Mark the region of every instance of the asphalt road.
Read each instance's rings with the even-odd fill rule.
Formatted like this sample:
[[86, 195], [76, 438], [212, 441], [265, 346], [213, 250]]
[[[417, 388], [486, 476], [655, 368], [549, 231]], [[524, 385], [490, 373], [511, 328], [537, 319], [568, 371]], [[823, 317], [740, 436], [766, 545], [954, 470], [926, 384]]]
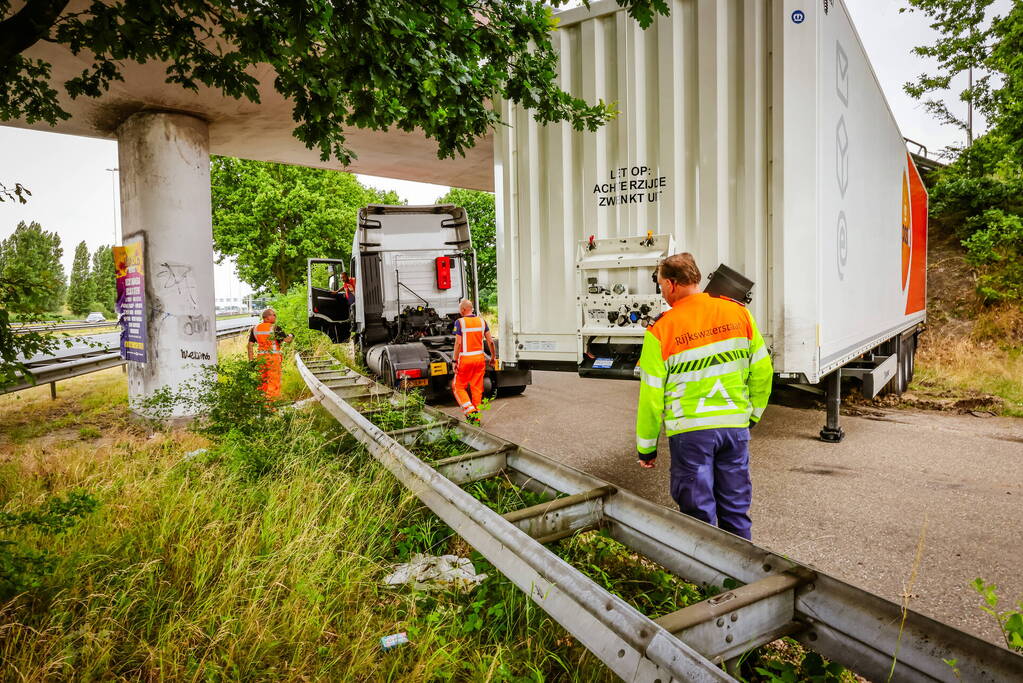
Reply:
[[[847, 438], [840, 444], [823, 444], [815, 438], [824, 420], [823, 411], [771, 405], [753, 435], [751, 447], [754, 500], [752, 510], [754, 542], [897, 602], [908, 592], [910, 608], [996, 643], [1003, 642], [992, 618], [979, 610], [980, 599], [969, 584], [977, 577], [996, 583], [1006, 605], [1023, 599], [1023, 420], [898, 410], [859, 410], [860, 416], [842, 416]], [[663, 436], [656, 470], [643, 470], [636, 465], [633, 433], [638, 382], [584, 379], [568, 373], [536, 372], [524, 395], [497, 400], [483, 418], [485, 429], [668, 506], [674, 505], [668, 493], [669, 458]], [[923, 549], [914, 584], [909, 584], [919, 544]], [[456, 406], [444, 406], [452, 414], [458, 415]]]

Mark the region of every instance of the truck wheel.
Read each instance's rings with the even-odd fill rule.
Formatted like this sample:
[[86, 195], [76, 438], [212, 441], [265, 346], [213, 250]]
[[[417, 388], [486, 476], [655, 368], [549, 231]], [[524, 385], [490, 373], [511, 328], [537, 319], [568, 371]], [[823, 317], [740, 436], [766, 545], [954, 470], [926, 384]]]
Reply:
[[383, 374], [382, 381], [387, 387], [395, 388], [394, 373], [389, 360], [385, 354], [381, 361], [381, 370]]
[[522, 394], [525, 390], [527, 385], [519, 385], [515, 386], [501, 387], [497, 389], [497, 397], [508, 397]]

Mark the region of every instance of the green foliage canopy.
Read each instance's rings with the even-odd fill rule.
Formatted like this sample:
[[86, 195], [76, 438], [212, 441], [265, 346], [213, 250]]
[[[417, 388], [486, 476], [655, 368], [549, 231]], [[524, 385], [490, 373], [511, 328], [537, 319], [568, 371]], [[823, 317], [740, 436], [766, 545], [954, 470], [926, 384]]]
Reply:
[[116, 277], [112, 247], [107, 245], [101, 245], [92, 256], [92, 269], [90, 273], [91, 286], [94, 297], [93, 302], [108, 315], [112, 315], [115, 309], [116, 299]]
[[[26, 3], [0, 2], [0, 120], [46, 121], [53, 124], [70, 116], [60, 105], [58, 88], [72, 98], [101, 96], [121, 75], [124, 62], [164, 62], [167, 82], [195, 92], [203, 85], [233, 98], [260, 101], [254, 66], [268, 64], [277, 73], [271, 84], [280, 96], [293, 103], [294, 135], [326, 159], [333, 156], [346, 165], [353, 156], [344, 132], [349, 128], [420, 130], [438, 143], [439, 157], [461, 155], [500, 121], [492, 103], [505, 98], [531, 109], [540, 123], [568, 121], [578, 130], [594, 130], [614, 114], [605, 103], [588, 104], [556, 86], [557, 55], [549, 36], [554, 24], [549, 6], [538, 0], [481, 3], [473, 0], [440, 0], [418, 3], [388, 0], [268, 2], [261, 0], [188, 0], [181, 2], [110, 2], [94, 0], [67, 12], [68, 0], [38, 0]], [[51, 83], [51, 63], [23, 54], [40, 39], [63, 45], [89, 66], [63, 84]], [[657, 13], [668, 14], [667, 0], [617, 0], [645, 28]], [[553, 0], [554, 7], [568, 0]]]
[[0, 243], [0, 306], [14, 313], [33, 314], [60, 311], [66, 286], [64, 270], [60, 260], [63, 254], [60, 237], [54, 232], [46, 232], [36, 221], [29, 224], [20, 221], [12, 235]]
[[21, 314], [22, 322], [37, 322], [42, 318], [41, 313], [59, 310], [66, 286], [64, 271], [60, 261], [63, 252], [58, 234], [44, 231], [38, 223], [26, 224], [21, 221], [12, 235], [0, 244], [0, 388], [21, 381], [21, 374], [26, 372], [24, 360], [41, 353], [52, 353], [60, 344], [59, 340], [51, 336], [38, 333], [18, 334], [11, 324], [11, 313]]
[[924, 106], [942, 122], [967, 131], [968, 121], [962, 114], [954, 111], [940, 94], [951, 87], [956, 77], [972, 70], [974, 77], [972, 86], [964, 87], [957, 96], [960, 101], [972, 104], [983, 114], [994, 129], [1008, 135], [1007, 139], [1018, 155], [1023, 149], [1023, 4], [1014, 2], [1006, 16], [994, 15], [991, 6], [995, 0], [908, 0], [908, 7], [901, 10], [919, 11], [928, 17], [937, 36], [933, 44], [915, 47], [914, 53], [937, 61], [937, 73], [921, 74], [916, 81], [904, 84], [905, 91], [916, 99], [924, 99]]
[[74, 315], [84, 315], [88, 313], [94, 299], [93, 287], [89, 269], [89, 252], [86, 242], [82, 241], [77, 245], [67, 294], [67, 303], [70, 310]]
[[[977, 270], [977, 290], [987, 303], [1023, 301], [1023, 165], [1020, 160], [1023, 155], [1023, 3], [1013, 3], [1005, 16], [993, 15], [993, 0], [909, 0], [909, 8], [928, 15], [938, 36], [934, 44], [917, 47], [915, 53], [938, 61], [938, 73], [921, 75], [917, 81], [904, 86], [909, 94], [920, 99], [951, 87], [953, 77], [973, 68], [974, 86], [960, 91], [959, 100], [974, 103], [990, 124], [990, 130], [963, 149], [950, 150], [957, 158], [931, 180], [930, 207], [931, 227], [954, 234], [962, 241], [968, 263]], [[968, 123], [942, 100], [930, 99], [924, 105], [943, 122], [965, 129]]]
[[454, 204], [466, 210], [470, 228], [472, 241], [477, 257], [477, 270], [481, 301], [496, 290], [497, 282], [495, 198], [492, 193], [457, 188], [453, 188], [436, 202], [440, 204]]
[[273, 163], [250, 161], [225, 157], [214, 157], [211, 170], [214, 244], [221, 262], [226, 257], [236, 258], [239, 277], [255, 289], [286, 293], [294, 283], [304, 278], [307, 257], [349, 258], [359, 208], [372, 203], [401, 204], [394, 192], [385, 193], [361, 185], [352, 174]]

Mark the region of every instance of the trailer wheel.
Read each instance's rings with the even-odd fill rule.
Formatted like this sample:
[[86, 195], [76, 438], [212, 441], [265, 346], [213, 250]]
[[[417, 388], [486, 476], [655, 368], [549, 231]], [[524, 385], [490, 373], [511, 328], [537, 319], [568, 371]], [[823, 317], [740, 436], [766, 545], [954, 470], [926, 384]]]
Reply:
[[906, 353], [906, 364], [907, 370], [906, 389], [911, 384], [914, 377], [915, 369], [915, 355], [917, 348], [917, 336], [915, 334], [903, 341]]

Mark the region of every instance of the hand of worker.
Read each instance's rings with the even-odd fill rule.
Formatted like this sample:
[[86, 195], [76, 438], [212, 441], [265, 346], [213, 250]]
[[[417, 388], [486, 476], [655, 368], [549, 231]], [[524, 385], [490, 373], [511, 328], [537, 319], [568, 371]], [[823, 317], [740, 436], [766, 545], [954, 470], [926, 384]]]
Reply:
[[752, 431], [757, 424], [759, 423], [751, 420], [748, 426], [748, 430]]
[[[653, 457], [649, 457], [649, 454], [638, 453], [637, 461], [640, 467], [646, 469], [651, 469], [655, 468], [656, 454], [653, 454]], [[644, 459], [645, 455], [648, 459]]]

